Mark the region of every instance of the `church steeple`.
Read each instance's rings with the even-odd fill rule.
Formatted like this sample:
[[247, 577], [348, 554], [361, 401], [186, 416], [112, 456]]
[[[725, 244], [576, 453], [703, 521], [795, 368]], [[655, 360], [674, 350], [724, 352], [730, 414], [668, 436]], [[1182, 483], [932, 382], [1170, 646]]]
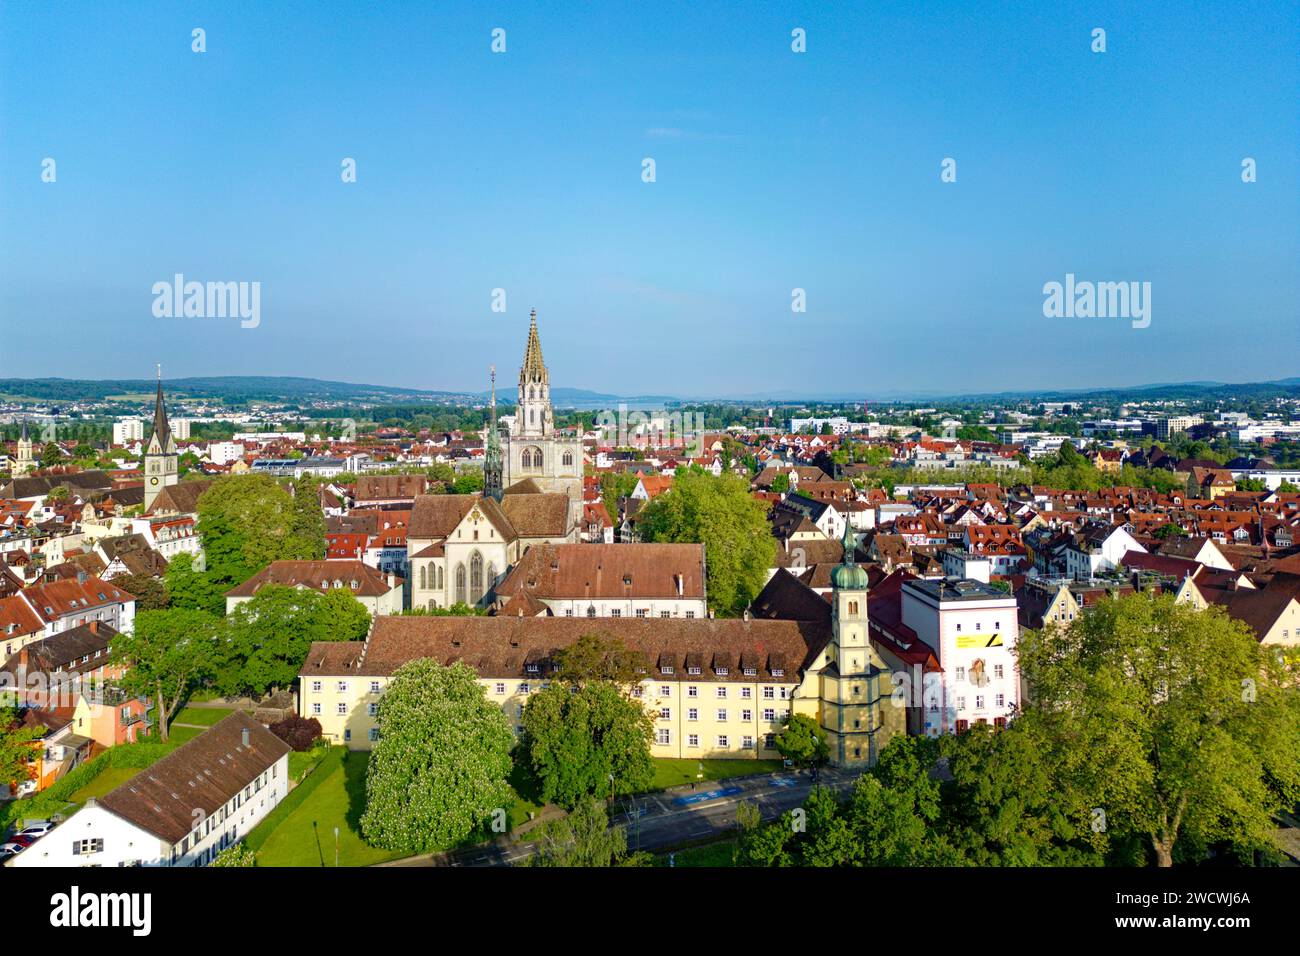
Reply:
[[17, 443], [16, 458], [12, 471], [14, 477], [23, 477], [30, 473], [35, 466], [32, 443], [29, 437], [27, 421], [23, 419], [21, 434]]
[[503, 495], [503, 463], [497, 423], [495, 391], [495, 366], [490, 366], [491, 387], [490, 398], [490, 414], [484, 464], [484, 497], [490, 497], [499, 502]]
[[[161, 367], [159, 363], [155, 408], [154, 412], [152, 437], [157, 439], [159, 448], [165, 451], [168, 445], [175, 446], [165, 410], [161, 374]], [[150, 450], [155, 446], [151, 437]]]
[[179, 458], [177, 445], [166, 416], [162, 387], [161, 368], [159, 364], [157, 389], [152, 432], [144, 454], [146, 479], [144, 501], [145, 510], [149, 511], [158, 495], [164, 487], [177, 484], [179, 480]]
[[524, 358], [520, 371], [517, 403], [513, 436], [521, 438], [539, 438], [551, 435], [553, 430], [553, 414], [549, 397], [549, 374], [543, 359], [535, 311], [530, 311], [530, 326]]

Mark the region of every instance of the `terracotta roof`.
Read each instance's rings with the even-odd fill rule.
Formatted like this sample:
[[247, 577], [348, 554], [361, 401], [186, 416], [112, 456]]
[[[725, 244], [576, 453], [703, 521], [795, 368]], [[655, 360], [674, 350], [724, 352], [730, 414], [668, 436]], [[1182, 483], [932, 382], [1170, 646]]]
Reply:
[[423, 475], [373, 475], [358, 477], [351, 496], [357, 501], [381, 499], [399, 499], [414, 498], [425, 493], [428, 486], [428, 479]]
[[334, 582], [339, 581], [356, 596], [374, 597], [386, 595], [392, 588], [384, 574], [358, 560], [319, 560], [315, 561], [276, 561], [241, 584], [225, 593], [225, 597], [252, 597], [263, 587], [270, 584], [309, 588], [324, 593], [334, 588]]
[[[688, 654], [709, 662], [717, 654], [749, 655], [762, 662], [759, 679], [774, 679], [772, 667], [787, 671], [782, 679], [794, 681], [815, 659], [831, 638], [829, 624], [768, 620], [667, 619], [530, 617], [502, 616], [485, 617], [378, 616], [366, 641], [313, 643], [299, 676], [388, 676], [411, 659], [430, 658], [446, 664], [461, 660], [484, 677], [545, 677], [546, 667], [538, 671], [526, 670], [526, 662], [549, 661], [554, 653], [590, 633], [621, 640], [629, 650], [638, 651], [653, 665], [646, 676], [656, 680], [699, 680], [701, 675], [688, 675], [684, 666]], [[710, 675], [709, 680], [754, 680], [734, 670], [726, 676]], [[660, 662], [671, 662], [675, 673], [663, 674], [658, 668]]]
[[64, 616], [91, 608], [104, 607], [111, 604], [133, 602], [134, 596], [110, 583], [93, 576], [87, 576], [83, 582], [75, 577], [34, 585], [20, 593], [46, 622], [51, 622]]
[[198, 498], [214, 484], [213, 480], [203, 479], [201, 480], [182, 481], [175, 485], [165, 487], [155, 499], [150, 510], [154, 513], [171, 512], [187, 514], [198, 513]]
[[540, 544], [531, 547], [495, 590], [500, 597], [509, 597], [522, 592], [534, 593], [538, 598], [625, 598], [640, 599], [663, 598], [705, 599], [705, 557], [703, 544], [644, 543], [640, 544]]
[[[201, 810], [206, 817], [218, 811], [290, 750], [289, 746], [248, 715], [237, 711], [108, 793], [97, 801], [101, 806], [170, 844], [178, 843], [195, 828], [194, 810]], [[249, 743], [246, 747], [242, 741], [244, 731], [248, 731]]]
[[475, 506], [479, 507], [484, 515], [507, 541], [515, 539], [516, 535], [509, 521], [495, 500], [474, 494], [459, 495], [421, 495], [416, 498], [412, 509], [408, 537], [412, 539], [446, 538]]
[[548, 537], [563, 537], [569, 532], [569, 517], [570, 501], [566, 494], [514, 494], [503, 496], [500, 506], [516, 536], [533, 538]]
[[14, 596], [0, 599], [0, 640], [7, 637], [44, 631], [44, 625], [41, 619], [25, 602], [20, 596]]

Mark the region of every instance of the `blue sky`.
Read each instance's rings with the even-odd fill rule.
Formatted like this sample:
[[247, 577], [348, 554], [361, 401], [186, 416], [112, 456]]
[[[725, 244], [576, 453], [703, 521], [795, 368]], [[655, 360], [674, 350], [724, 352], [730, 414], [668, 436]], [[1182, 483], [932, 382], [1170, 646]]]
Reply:
[[[481, 388], [491, 361], [511, 380], [521, 359], [530, 307], [536, 307], [553, 384], [632, 394], [722, 395], [1078, 387], [1190, 380], [1255, 381], [1299, 374], [1293, 346], [1300, 312], [1300, 57], [1300, 3], [856, 3], [852, 4], [64, 3], [6, 0], [0, 21], [0, 375], [145, 378], [160, 360], [167, 375], [281, 374], [428, 388]], [[1139, 330], [1123, 319], [1044, 318], [1042, 286], [1069, 273], [1088, 280], [1152, 282], [1152, 325]], [[243, 330], [235, 319], [154, 318], [151, 286], [179, 272], [194, 280], [261, 282], [261, 325]], [[342, 158], [356, 158], [357, 183], [340, 182]], [[191, 28], [206, 29], [207, 53], [191, 52]], [[792, 28], [807, 30], [807, 53], [790, 51]], [[1242, 158], [1257, 160], [1258, 182], [1241, 182]], [[957, 182], [939, 181], [944, 157], [957, 160]], [[1090, 51], [1092, 28], [1106, 29], [1106, 53]], [[506, 29], [506, 53], [491, 53], [491, 30]], [[806, 289], [807, 312], [791, 313], [793, 288]], [[57, 182], [41, 182], [43, 158], [56, 159]], [[657, 182], [641, 182], [642, 158], [655, 159]], [[492, 312], [492, 289], [506, 289], [507, 312]]]

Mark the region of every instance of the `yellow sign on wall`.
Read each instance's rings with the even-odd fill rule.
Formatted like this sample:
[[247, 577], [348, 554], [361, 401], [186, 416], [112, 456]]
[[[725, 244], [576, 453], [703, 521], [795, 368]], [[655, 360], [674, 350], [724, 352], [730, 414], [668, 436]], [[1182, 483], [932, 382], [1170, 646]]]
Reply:
[[995, 633], [990, 635], [974, 634], [965, 634], [957, 636], [956, 647], [960, 649], [995, 647], [1004, 647], [1001, 633]]

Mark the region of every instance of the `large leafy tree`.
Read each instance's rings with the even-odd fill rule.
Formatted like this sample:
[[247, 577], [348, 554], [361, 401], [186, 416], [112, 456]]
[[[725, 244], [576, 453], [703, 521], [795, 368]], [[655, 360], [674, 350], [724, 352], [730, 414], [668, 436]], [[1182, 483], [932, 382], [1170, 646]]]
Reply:
[[155, 719], [163, 741], [168, 740], [168, 724], [189, 693], [217, 671], [224, 652], [224, 621], [203, 611], [174, 608], [137, 613], [133, 632], [120, 635], [113, 641], [113, 661], [126, 669], [117, 683], [128, 694], [153, 698]]
[[120, 575], [113, 579], [113, 584], [135, 597], [137, 612], [147, 610], [161, 610], [169, 606], [169, 600], [164, 579], [141, 574]]
[[232, 586], [231, 582], [220, 582], [215, 576], [196, 569], [193, 555], [182, 553], [172, 558], [164, 575], [165, 588], [169, 607], [205, 611], [212, 614], [223, 615], [225, 608], [224, 591]]
[[1275, 649], [1262, 648], [1248, 628], [1213, 606], [1203, 611], [1175, 603], [1172, 597], [1140, 594], [1100, 604], [1069, 627], [1052, 626], [1021, 641], [1021, 668], [1032, 691], [1029, 716], [1041, 726], [1067, 805], [1094, 807], [1103, 830], [1140, 834], [1157, 866], [1201, 858], [1215, 845], [1228, 845], [1243, 855], [1272, 848], [1273, 815], [1300, 800], [1300, 704]]
[[744, 610], [765, 584], [767, 570], [774, 564], [776, 544], [767, 524], [765, 505], [752, 498], [746, 481], [729, 473], [716, 477], [697, 468], [677, 472], [671, 489], [655, 498], [642, 510], [638, 526], [646, 542], [702, 543], [706, 546], [708, 600], [710, 608], [720, 615], [735, 616]]
[[355, 639], [364, 636], [370, 616], [349, 592], [331, 591], [324, 595], [314, 590], [280, 585], [268, 585], [260, 589], [254, 597], [237, 605], [226, 619], [229, 661], [218, 677], [217, 686], [226, 694], [246, 693], [257, 696], [288, 685], [295, 679], [312, 642]]
[[654, 775], [650, 746], [653, 735], [653, 721], [639, 701], [625, 695], [617, 684], [606, 680], [593, 680], [577, 685], [558, 679], [530, 698], [523, 715], [524, 749], [545, 801], [572, 808], [587, 796], [603, 797], [640, 791], [648, 787]]
[[314, 544], [300, 534], [303, 520], [290, 494], [267, 475], [250, 474], [220, 478], [202, 494], [198, 503], [198, 528], [202, 535], [207, 562], [207, 574], [227, 588], [240, 583], [275, 560], [288, 559], [309, 559], [315, 557]]
[[542, 827], [540, 843], [535, 854], [524, 859], [520, 865], [531, 867], [587, 867], [606, 868], [614, 866], [631, 866], [648, 865], [649, 854], [641, 853], [628, 855], [625, 829], [621, 827], [610, 828], [607, 812], [602, 802], [594, 798], [585, 798], [565, 817], [547, 823]]
[[627, 649], [620, 639], [603, 637], [597, 634], [588, 634], [580, 637], [576, 642], [556, 652], [557, 679], [574, 684], [581, 684], [593, 681], [609, 681], [621, 687], [628, 687], [639, 682], [646, 672], [647, 666], [645, 655], [639, 651]]
[[448, 667], [430, 659], [417, 659], [396, 670], [379, 707], [380, 739], [371, 754], [366, 780], [367, 802], [360, 826], [367, 840], [377, 846], [412, 853], [449, 848], [467, 837], [498, 809], [505, 809], [513, 795], [507, 781], [511, 768], [510, 753], [514, 739], [503, 711], [487, 700], [473, 670], [459, 661]]
[[303, 475], [293, 485], [293, 511], [290, 528], [293, 540], [290, 546], [303, 559], [322, 560], [326, 555], [326, 525], [320, 504], [319, 483], [314, 477]]
[[775, 746], [783, 757], [794, 762], [797, 766], [808, 767], [820, 765], [825, 762], [829, 755], [829, 749], [826, 732], [815, 720], [805, 715], [791, 714], [781, 732], [776, 735]]

